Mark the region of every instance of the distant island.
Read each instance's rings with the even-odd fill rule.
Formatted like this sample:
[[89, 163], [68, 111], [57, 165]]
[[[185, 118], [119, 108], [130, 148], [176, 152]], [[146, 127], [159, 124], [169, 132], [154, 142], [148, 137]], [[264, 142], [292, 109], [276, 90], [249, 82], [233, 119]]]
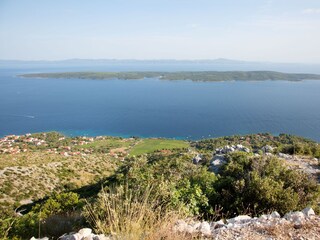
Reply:
[[133, 72], [72, 72], [50, 73], [39, 73], [25, 74], [19, 75], [20, 77], [37, 78], [62, 78], [85, 79], [103, 80], [112, 79], [117, 79], [134, 80], [148, 78], [157, 78], [163, 80], [182, 80], [203, 81], [207, 82], [230, 81], [253, 81], [276, 80], [296, 81], [307, 80], [320, 80], [320, 75], [315, 74], [293, 73], [285, 73], [270, 71], [200, 71], [190, 71], [168, 72], [163, 72], [135, 71]]

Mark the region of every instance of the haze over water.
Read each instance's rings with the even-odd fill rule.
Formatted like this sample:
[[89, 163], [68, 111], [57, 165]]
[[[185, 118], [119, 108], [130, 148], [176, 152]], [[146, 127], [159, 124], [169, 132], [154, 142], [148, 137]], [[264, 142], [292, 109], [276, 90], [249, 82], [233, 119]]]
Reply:
[[[203, 82], [181, 81], [162, 81], [157, 79], [137, 80], [90, 80], [68, 79], [48, 79], [20, 78], [15, 75], [30, 72], [85, 71], [123, 71], [146, 70], [170, 71], [181, 70], [242, 70], [231, 66], [222, 65], [218, 66], [194, 65], [146, 65], [124, 64], [118, 65], [87, 67], [63, 66], [11, 67], [2, 67], [0, 73], [0, 135], [47, 131], [59, 131], [69, 135], [101, 135], [183, 138], [188, 139], [197, 139], [230, 135], [267, 132], [275, 134], [284, 133], [299, 135], [320, 141], [320, 81], [305, 81], [299, 82], [277, 81], [251, 82]], [[273, 69], [294, 73], [296, 69], [283, 69]], [[318, 73], [318, 69], [309, 69], [303, 72]]]

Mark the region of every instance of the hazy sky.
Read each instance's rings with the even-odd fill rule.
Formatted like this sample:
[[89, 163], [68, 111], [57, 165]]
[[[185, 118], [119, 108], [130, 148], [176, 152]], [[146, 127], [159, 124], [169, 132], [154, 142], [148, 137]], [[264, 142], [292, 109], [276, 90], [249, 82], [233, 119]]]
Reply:
[[141, 0], [0, 0], [0, 59], [47, 60], [78, 58], [159, 59], [203, 59], [226, 58], [245, 60], [287, 62], [320, 63], [320, 0]]

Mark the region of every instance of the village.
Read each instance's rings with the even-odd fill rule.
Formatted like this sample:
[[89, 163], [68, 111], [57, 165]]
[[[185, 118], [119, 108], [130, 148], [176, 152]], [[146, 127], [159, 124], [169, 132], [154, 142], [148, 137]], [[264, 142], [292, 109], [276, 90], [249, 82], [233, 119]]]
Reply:
[[[71, 146], [78, 146], [85, 145], [92, 142], [96, 139], [101, 139], [104, 137], [95, 137], [97, 138], [89, 137], [77, 137], [76, 139], [72, 139], [71, 145], [66, 146], [62, 145], [56, 148], [52, 148], [48, 147], [48, 143], [43, 139], [35, 137], [34, 138], [32, 134], [28, 133], [24, 135], [8, 135], [0, 139], [0, 154], [17, 154], [22, 152], [26, 152], [36, 148], [36, 149], [41, 147], [41, 149], [46, 148], [46, 151], [51, 153], [60, 154], [67, 157], [68, 156], [78, 155], [90, 153], [90, 149], [84, 149], [83, 152], [77, 151], [73, 151]], [[57, 140], [61, 142], [67, 138], [62, 137]], [[45, 137], [47, 133], [42, 133], [43, 137]]]

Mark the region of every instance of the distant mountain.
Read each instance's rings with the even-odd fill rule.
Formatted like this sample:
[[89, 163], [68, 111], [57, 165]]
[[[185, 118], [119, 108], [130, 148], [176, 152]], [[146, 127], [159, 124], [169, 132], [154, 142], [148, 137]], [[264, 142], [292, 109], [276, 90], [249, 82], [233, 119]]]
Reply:
[[272, 71], [294, 73], [305, 73], [320, 74], [320, 64], [283, 63], [263, 62], [245, 61], [221, 58], [216, 59], [183, 60], [167, 59], [142, 60], [132, 59], [70, 59], [54, 61], [39, 60], [37, 61], [11, 60], [0, 60], [0, 68], [25, 69], [31, 69], [41, 73], [41, 69], [52, 69], [55, 71], [59, 71], [65, 69], [68, 71], [144, 71]]
[[254, 63], [252, 62], [220, 58], [217, 59], [209, 59], [187, 60], [165, 59], [147, 59], [143, 60], [135, 59], [77, 59], [55, 60], [36, 60], [32, 61], [20, 60], [0, 60], [0, 64], [56, 64], [95, 64], [126, 63], [155, 63], [159, 64], [163, 63], [168, 64], [172, 63], [173, 64], [194, 63], [211, 64], [237, 64]]

